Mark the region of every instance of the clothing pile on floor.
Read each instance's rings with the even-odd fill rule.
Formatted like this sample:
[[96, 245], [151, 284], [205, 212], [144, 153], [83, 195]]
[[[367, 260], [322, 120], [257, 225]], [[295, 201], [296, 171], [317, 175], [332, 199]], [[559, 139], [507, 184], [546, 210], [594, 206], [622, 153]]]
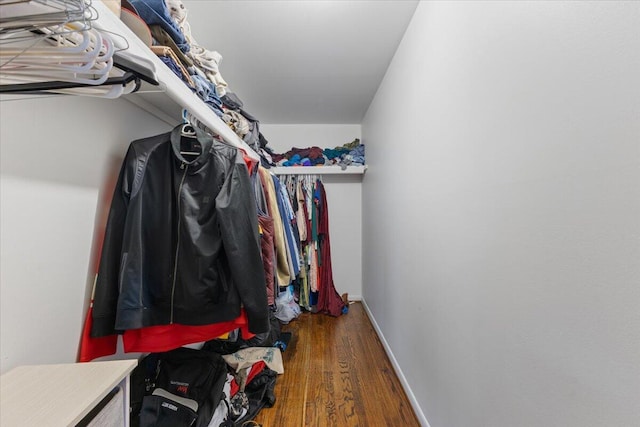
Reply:
[[365, 147], [357, 137], [354, 141], [334, 148], [323, 149], [319, 147], [299, 148], [293, 148], [285, 153], [281, 154], [277, 154], [272, 152], [268, 153], [270, 157], [269, 160], [271, 165], [287, 167], [292, 166], [321, 166], [338, 165], [344, 169], [348, 166], [353, 165], [365, 165]]
[[281, 352], [290, 338], [290, 333], [279, 334], [279, 326], [261, 339], [244, 340], [236, 335], [209, 341], [199, 348], [181, 347], [164, 353], [151, 353], [143, 358], [130, 376], [131, 396], [130, 422], [133, 427], [231, 427], [242, 426], [255, 417], [262, 408], [274, 406], [276, 399], [274, 392], [277, 375], [284, 373]]

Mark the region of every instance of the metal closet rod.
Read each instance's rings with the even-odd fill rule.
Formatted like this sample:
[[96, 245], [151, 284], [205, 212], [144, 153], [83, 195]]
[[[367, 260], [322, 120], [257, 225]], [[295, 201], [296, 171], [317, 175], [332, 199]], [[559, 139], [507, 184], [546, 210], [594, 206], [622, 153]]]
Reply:
[[96, 87], [118, 85], [126, 85], [133, 81], [136, 81], [136, 87], [133, 92], [137, 91], [141, 84], [139, 76], [132, 72], [128, 71], [122, 76], [109, 78], [101, 84], [96, 85], [61, 81], [55, 81], [28, 83], [20, 84], [0, 85], [0, 93], [11, 94], [50, 94], [46, 91], [77, 88], [88, 87]]
[[26, 83], [16, 84], [0, 85], [0, 93], [13, 94], [29, 94], [45, 93], [50, 90], [55, 90], [88, 87], [95, 87], [117, 85], [126, 85], [133, 81], [136, 81], [136, 88], [130, 93], [135, 93], [141, 86], [141, 81], [147, 82], [158, 87], [159, 84], [154, 75], [152, 75], [151, 71], [139, 66], [134, 62], [124, 58], [117, 58], [114, 66], [126, 72], [121, 76], [108, 78], [104, 83], [95, 85], [84, 83], [80, 83], [60, 81], [53, 81]]

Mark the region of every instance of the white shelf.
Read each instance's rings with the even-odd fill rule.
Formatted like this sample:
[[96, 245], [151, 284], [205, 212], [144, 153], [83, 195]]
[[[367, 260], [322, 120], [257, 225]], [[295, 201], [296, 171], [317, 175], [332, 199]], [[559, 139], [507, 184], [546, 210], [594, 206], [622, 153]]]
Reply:
[[114, 42], [118, 42], [120, 36], [126, 40], [127, 52], [146, 59], [153, 63], [160, 86], [157, 87], [145, 84], [142, 91], [151, 90], [152, 92], [126, 95], [125, 98], [163, 120], [175, 126], [182, 121], [181, 110], [186, 109], [190, 112], [204, 124], [231, 145], [243, 149], [254, 161], [259, 161], [259, 156], [243, 141], [196, 95], [167, 66], [114, 14], [99, 0], [94, 0], [92, 4], [98, 12], [99, 17], [93, 24], [98, 28], [118, 35], [112, 37]]
[[361, 166], [347, 166], [344, 170], [339, 166], [333, 165], [335, 166], [302, 166], [280, 167], [273, 167], [268, 170], [272, 171], [275, 175], [294, 175], [303, 174], [326, 175], [363, 175], [367, 169], [367, 165]]
[[0, 424], [4, 427], [37, 426], [58, 427], [74, 426], [81, 420], [112, 390], [119, 385], [124, 388], [125, 424], [128, 424], [129, 388], [129, 374], [137, 364], [137, 360], [120, 360], [116, 361], [47, 365], [20, 366], [2, 375], [0, 383]]

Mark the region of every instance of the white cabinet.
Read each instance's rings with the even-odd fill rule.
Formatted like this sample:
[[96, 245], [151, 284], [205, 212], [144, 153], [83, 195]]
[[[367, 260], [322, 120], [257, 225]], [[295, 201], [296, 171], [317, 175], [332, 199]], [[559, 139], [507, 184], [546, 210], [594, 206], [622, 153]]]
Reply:
[[129, 427], [129, 375], [137, 364], [137, 360], [122, 360], [116, 361], [47, 365], [20, 366], [0, 376], [0, 426], [5, 427], [43, 426], [50, 427], [74, 427], [113, 390], [117, 387], [121, 387], [123, 394], [122, 414], [123, 426]]

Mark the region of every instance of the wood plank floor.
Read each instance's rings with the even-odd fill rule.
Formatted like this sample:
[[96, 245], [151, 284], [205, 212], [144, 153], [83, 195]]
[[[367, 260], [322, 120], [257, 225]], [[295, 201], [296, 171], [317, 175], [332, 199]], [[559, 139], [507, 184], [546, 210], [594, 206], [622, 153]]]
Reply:
[[263, 408], [254, 421], [266, 427], [297, 427], [301, 426], [334, 427], [410, 427], [419, 425], [402, 387], [361, 303], [357, 302], [350, 305], [348, 314], [335, 318], [326, 315], [305, 313], [288, 325], [283, 325], [283, 331], [293, 332], [292, 340], [283, 355], [285, 373], [277, 378], [275, 393], [277, 401], [274, 408]]

